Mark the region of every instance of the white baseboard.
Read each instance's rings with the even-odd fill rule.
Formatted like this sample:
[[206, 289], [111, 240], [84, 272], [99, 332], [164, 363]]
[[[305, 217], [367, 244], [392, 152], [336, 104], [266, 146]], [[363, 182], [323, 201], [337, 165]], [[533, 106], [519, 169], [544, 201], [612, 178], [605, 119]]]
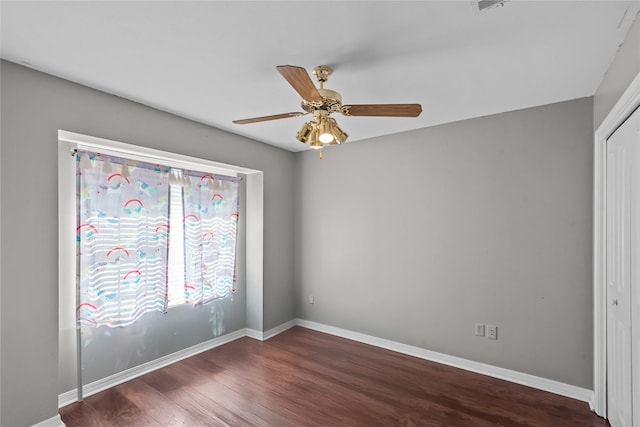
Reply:
[[246, 331], [246, 336], [254, 339], [262, 341], [263, 339], [263, 332], [256, 330], [247, 328]]
[[593, 391], [575, 386], [536, 376], [494, 366], [420, 348], [352, 331], [302, 319], [296, 319], [295, 324], [299, 326], [379, 347], [427, 360], [470, 371], [482, 374], [553, 393], [583, 401], [588, 402], [592, 399]]
[[60, 415], [59, 414], [55, 416], [45, 420], [33, 425], [32, 427], [66, 427], [66, 426], [60, 417]]
[[[88, 384], [83, 387], [83, 396], [87, 397], [94, 394], [163, 367], [235, 340], [249, 335], [245, 328], [207, 341], [137, 366]], [[65, 406], [77, 401], [77, 388], [58, 395], [58, 403], [59, 407]]]
[[263, 340], [267, 340], [295, 326], [296, 326], [296, 319], [293, 319], [273, 328], [263, 333]]
[[[202, 343], [140, 365], [83, 386], [83, 396], [87, 397], [109, 388], [189, 357], [246, 336], [255, 339], [262, 341], [266, 340], [296, 325], [296, 320], [294, 319], [266, 331], [262, 332], [247, 328], [239, 330], [223, 336]], [[68, 405], [77, 401], [77, 388], [58, 395], [58, 408]]]
[[296, 319], [293, 319], [264, 332], [251, 329], [247, 329], [247, 336], [257, 340], [264, 341], [277, 335], [292, 327], [296, 326]]
[[[205, 342], [113, 375], [89, 384], [84, 387], [84, 397], [89, 396], [147, 373], [213, 348], [246, 336], [263, 341], [273, 337], [295, 326], [299, 326], [401, 353], [415, 357], [474, 372], [501, 379], [586, 402], [593, 408], [593, 391], [575, 386], [540, 377], [461, 358], [352, 331], [298, 318], [291, 320], [264, 332], [246, 328]], [[65, 406], [77, 400], [77, 390], [72, 390], [59, 395], [59, 407]], [[65, 426], [58, 416], [35, 425], [39, 427]]]
[[62, 393], [58, 395], [58, 408], [61, 408], [77, 401], [78, 394], [77, 393], [77, 389], [73, 389], [66, 392]]

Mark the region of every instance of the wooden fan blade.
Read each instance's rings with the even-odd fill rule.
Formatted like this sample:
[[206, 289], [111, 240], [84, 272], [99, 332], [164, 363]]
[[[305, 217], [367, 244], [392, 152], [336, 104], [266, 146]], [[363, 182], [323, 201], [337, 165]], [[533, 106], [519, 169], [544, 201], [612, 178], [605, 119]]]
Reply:
[[303, 115], [306, 113], [296, 112], [292, 112], [290, 113], [286, 113], [260, 117], [245, 119], [238, 120], [234, 120], [233, 123], [238, 124], [247, 124], [265, 121], [274, 120], [293, 117], [298, 117]]
[[322, 102], [322, 98], [306, 70], [302, 67], [287, 65], [281, 65], [276, 67], [280, 73], [298, 93], [305, 101]]
[[377, 116], [400, 117], [418, 117], [422, 111], [422, 108], [420, 104], [363, 104], [361, 105], [344, 105], [341, 110], [344, 115], [351, 116]]

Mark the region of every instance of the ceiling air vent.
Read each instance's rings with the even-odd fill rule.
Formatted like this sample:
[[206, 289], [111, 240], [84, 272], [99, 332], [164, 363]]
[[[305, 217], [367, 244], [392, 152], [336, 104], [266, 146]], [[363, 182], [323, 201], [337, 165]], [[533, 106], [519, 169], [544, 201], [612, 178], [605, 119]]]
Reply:
[[490, 9], [503, 6], [507, 0], [475, 0], [471, 2], [471, 3], [474, 10], [476, 14], [482, 12], [486, 11]]

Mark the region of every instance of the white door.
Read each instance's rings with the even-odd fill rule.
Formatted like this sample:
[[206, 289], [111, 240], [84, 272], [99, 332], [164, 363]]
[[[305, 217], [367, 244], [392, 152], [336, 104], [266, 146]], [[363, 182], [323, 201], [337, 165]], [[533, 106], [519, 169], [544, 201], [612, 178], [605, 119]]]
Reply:
[[612, 427], [640, 427], [640, 405], [636, 401], [640, 399], [640, 391], [638, 382], [640, 349], [638, 337], [640, 330], [640, 325], [632, 331], [632, 317], [636, 326], [640, 317], [640, 299], [638, 259], [640, 246], [640, 150], [640, 111], [636, 111], [607, 141], [607, 223], [606, 228], [607, 248], [607, 414]]
[[631, 271], [632, 282], [631, 289], [631, 336], [632, 341], [631, 360], [632, 382], [632, 402], [633, 426], [640, 427], [640, 110], [638, 108], [628, 121], [631, 121], [631, 136], [634, 141], [634, 179], [633, 177], [634, 187], [631, 215], [633, 219], [632, 226], [632, 232], [633, 239], [631, 245], [631, 258], [632, 256]]

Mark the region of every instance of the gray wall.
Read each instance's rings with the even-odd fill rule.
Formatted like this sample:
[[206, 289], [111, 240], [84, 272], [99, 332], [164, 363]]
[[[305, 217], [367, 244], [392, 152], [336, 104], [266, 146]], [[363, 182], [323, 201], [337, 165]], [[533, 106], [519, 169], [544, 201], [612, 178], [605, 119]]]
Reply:
[[268, 329], [293, 318], [293, 177], [294, 157], [292, 153], [225, 132], [7, 62], [1, 61], [1, 127], [2, 151], [0, 172], [2, 215], [0, 219], [0, 249], [2, 254], [0, 322], [2, 329], [0, 425], [15, 427], [29, 425], [54, 416], [57, 412], [58, 376], [58, 341], [57, 174], [57, 130], [61, 129], [256, 169], [264, 170], [264, 293], [264, 328]]
[[[592, 202], [592, 97], [501, 114], [357, 142], [326, 150], [321, 161], [313, 151], [296, 154], [295, 216], [297, 315], [302, 318], [587, 388], [592, 386], [592, 274], [591, 270]], [[498, 341], [474, 336], [474, 322], [498, 325]], [[316, 304], [307, 303], [313, 293]]]
[[594, 96], [594, 129], [597, 129], [631, 82], [640, 72], [640, 23], [639, 14], [636, 18], [617, 54], [605, 75], [601, 83]]

